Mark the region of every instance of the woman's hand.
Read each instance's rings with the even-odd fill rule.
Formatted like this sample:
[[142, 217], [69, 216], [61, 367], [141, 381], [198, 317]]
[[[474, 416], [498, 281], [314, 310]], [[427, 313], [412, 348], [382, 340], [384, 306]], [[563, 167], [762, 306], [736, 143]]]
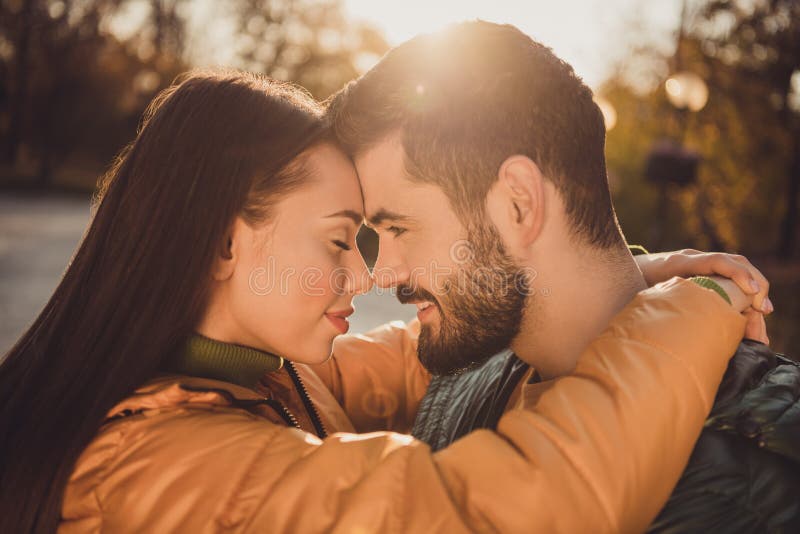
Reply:
[[744, 313], [747, 320], [745, 331], [745, 338], [752, 339], [760, 342], [769, 345], [770, 343], [763, 314], [752, 309]]
[[701, 275], [709, 276], [715, 275], [729, 279], [745, 294], [752, 297], [752, 307], [744, 313], [748, 320], [745, 337], [769, 344], [763, 316], [773, 312], [774, 308], [768, 296], [769, 282], [758, 269], [754, 267], [748, 259], [741, 255], [722, 253], [707, 253], [691, 249], [685, 249], [678, 251], [641, 255], [634, 257], [644, 276], [646, 283], [650, 286], [676, 276], [685, 277]]
[[768, 297], [769, 282], [758, 269], [754, 267], [746, 257], [734, 254], [701, 252], [693, 249], [686, 249], [678, 251], [649, 254], [636, 256], [635, 259], [649, 287], [676, 276], [683, 277], [717, 275], [734, 281], [745, 294], [754, 296], [752, 308], [765, 314], [771, 313], [774, 309]]
[[753, 297], [744, 293], [736, 282], [728, 278], [717, 276], [710, 276], [725, 292], [728, 296], [731, 302], [732, 307], [743, 314], [746, 319], [745, 331], [744, 338], [751, 339], [769, 345], [769, 340], [764, 319], [764, 314], [752, 309]]

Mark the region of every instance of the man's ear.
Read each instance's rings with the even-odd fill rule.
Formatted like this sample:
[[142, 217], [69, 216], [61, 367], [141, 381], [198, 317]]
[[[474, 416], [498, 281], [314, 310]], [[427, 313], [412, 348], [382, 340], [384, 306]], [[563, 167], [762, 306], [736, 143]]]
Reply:
[[545, 189], [544, 178], [537, 164], [526, 156], [515, 155], [505, 159], [498, 172], [498, 179], [487, 197], [487, 207], [490, 216], [501, 233], [512, 247], [527, 247], [538, 238], [542, 230], [545, 218]]
[[217, 248], [215, 256], [214, 265], [212, 269], [212, 276], [215, 280], [220, 282], [229, 279], [233, 274], [240, 255], [241, 244], [244, 239], [246, 231], [246, 223], [238, 216], [224, 235]]

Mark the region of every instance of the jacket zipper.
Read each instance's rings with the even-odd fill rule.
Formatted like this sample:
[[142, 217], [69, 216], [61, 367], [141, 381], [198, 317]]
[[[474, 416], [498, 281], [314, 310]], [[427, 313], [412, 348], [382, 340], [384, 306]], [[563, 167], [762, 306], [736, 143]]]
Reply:
[[[248, 409], [256, 405], [266, 405], [272, 408], [284, 421], [288, 425], [298, 429], [302, 429], [294, 414], [280, 402], [274, 399], [265, 397], [259, 400], [253, 401], [238, 399], [228, 391], [222, 388], [197, 387], [184, 384], [180, 384], [181, 388], [188, 391], [214, 392], [219, 394], [234, 406], [245, 409]], [[143, 411], [143, 409], [135, 411], [126, 410], [108, 419], [103, 423], [108, 422], [125, 416], [134, 415]]]
[[327, 438], [327, 432], [324, 426], [317, 410], [315, 406], [311, 400], [306, 388], [295, 368], [291, 361], [286, 360], [284, 365], [289, 375], [294, 383], [318, 436], [322, 439]]
[[269, 406], [273, 408], [284, 420], [288, 426], [292, 426], [298, 429], [302, 429], [298, 421], [294, 415], [282, 404], [280, 402], [273, 399], [265, 399], [264, 402]]

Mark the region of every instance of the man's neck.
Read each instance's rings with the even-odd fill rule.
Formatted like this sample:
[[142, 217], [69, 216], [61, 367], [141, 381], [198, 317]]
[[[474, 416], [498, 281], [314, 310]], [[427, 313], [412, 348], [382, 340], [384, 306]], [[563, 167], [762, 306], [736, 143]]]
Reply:
[[613, 254], [588, 248], [575, 248], [561, 247], [557, 252], [561, 257], [548, 256], [546, 269], [538, 268], [538, 275], [532, 284], [532, 292], [519, 334], [512, 343], [512, 348], [521, 359], [532, 365], [545, 380], [572, 372], [581, 354], [591, 341], [602, 333], [616, 314], [640, 291], [647, 287], [640, 270], [627, 249]]

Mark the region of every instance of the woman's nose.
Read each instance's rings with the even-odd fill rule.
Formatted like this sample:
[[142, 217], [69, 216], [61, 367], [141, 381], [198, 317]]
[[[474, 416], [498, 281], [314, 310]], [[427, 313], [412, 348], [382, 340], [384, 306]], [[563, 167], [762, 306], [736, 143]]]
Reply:
[[379, 245], [378, 255], [376, 261], [373, 271], [374, 284], [383, 289], [392, 288], [402, 284], [407, 283], [410, 277], [410, 273], [402, 258], [381, 241]]
[[356, 249], [355, 257], [353, 262], [350, 266], [350, 275], [348, 276], [347, 289], [348, 293], [357, 295], [366, 293], [370, 291], [374, 284], [374, 278], [360, 252]]

